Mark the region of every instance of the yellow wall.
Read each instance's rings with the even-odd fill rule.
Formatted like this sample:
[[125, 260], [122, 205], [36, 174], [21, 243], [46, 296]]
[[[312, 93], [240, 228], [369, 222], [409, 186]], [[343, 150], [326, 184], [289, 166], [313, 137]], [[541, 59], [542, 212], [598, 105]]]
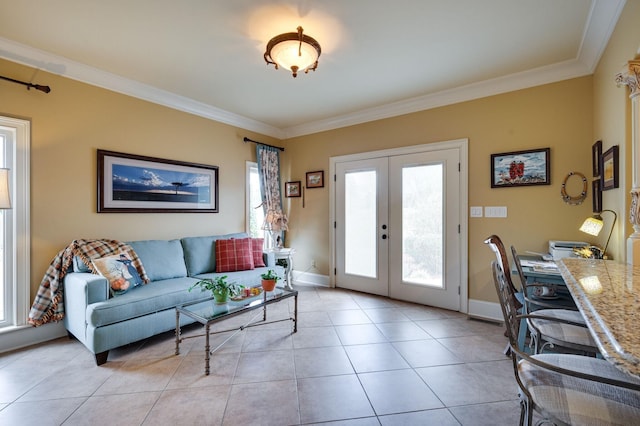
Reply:
[[[584, 236], [577, 228], [591, 212], [591, 197], [581, 206], [570, 206], [564, 203], [560, 195], [561, 182], [569, 171], [580, 171], [588, 177], [591, 171], [592, 120], [592, 78], [585, 77], [388, 119], [287, 140], [287, 152], [291, 159], [290, 180], [304, 180], [306, 170], [328, 170], [330, 157], [376, 150], [463, 138], [469, 138], [469, 206], [508, 206], [508, 218], [469, 218], [469, 298], [496, 302], [495, 292], [490, 276], [489, 265], [493, 253], [481, 242], [492, 233], [500, 235], [506, 244], [525, 250], [546, 251], [549, 239], [584, 240]], [[296, 248], [296, 269], [307, 270], [312, 259], [316, 260], [318, 273], [329, 274], [329, 192], [327, 175], [325, 189], [306, 189], [305, 209], [301, 199], [290, 199], [290, 244]], [[551, 186], [490, 189], [490, 154], [495, 153], [551, 147]], [[574, 177], [568, 182], [572, 196], [582, 189], [582, 182]]]
[[[640, 47], [640, 0], [628, 1], [613, 33], [594, 75], [594, 140], [602, 139], [604, 151], [615, 145], [620, 145], [620, 188], [603, 192], [603, 207], [618, 212], [618, 221], [610, 242], [615, 258], [625, 260], [625, 240], [633, 231], [628, 219], [630, 203], [629, 192], [632, 186], [631, 162], [632, 158], [630, 121], [631, 115], [628, 89], [624, 87], [617, 88], [614, 79], [616, 74], [622, 71], [627, 62], [635, 57]], [[611, 215], [606, 213], [602, 215], [605, 220], [611, 220]]]
[[[51, 86], [52, 92], [47, 94], [7, 82], [0, 82], [0, 114], [30, 119], [32, 128], [31, 153], [31, 291], [33, 297], [46, 269], [54, 255], [74, 239], [85, 238], [110, 238], [123, 240], [162, 239], [245, 231], [245, 161], [255, 161], [255, 145], [241, 142], [244, 136], [270, 143], [277, 142], [270, 138], [64, 78], [39, 71], [34, 79], [37, 83]], [[219, 166], [219, 214], [158, 213], [148, 214], [97, 213], [96, 149], [105, 149], [120, 152]], [[29, 81], [35, 70], [0, 60], [1, 74]]]

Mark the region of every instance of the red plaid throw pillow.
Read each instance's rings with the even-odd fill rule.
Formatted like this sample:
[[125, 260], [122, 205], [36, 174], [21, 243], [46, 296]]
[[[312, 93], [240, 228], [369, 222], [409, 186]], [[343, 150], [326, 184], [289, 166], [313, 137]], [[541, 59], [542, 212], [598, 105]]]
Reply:
[[264, 267], [266, 266], [264, 262], [263, 255], [263, 244], [264, 238], [252, 238], [252, 249], [253, 255], [254, 267]]
[[236, 239], [216, 240], [216, 272], [230, 272], [244, 270], [254, 269], [254, 264], [252, 250], [251, 238], [242, 238]]

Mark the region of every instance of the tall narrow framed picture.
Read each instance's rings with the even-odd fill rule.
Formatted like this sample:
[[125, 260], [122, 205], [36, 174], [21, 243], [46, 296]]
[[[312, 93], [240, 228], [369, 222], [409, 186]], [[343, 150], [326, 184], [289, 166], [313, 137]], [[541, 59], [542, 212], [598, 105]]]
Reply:
[[602, 155], [602, 141], [600, 140], [593, 144], [592, 149], [592, 167], [593, 177], [599, 177], [601, 172], [600, 171], [601, 167]]
[[602, 154], [602, 158], [601, 163], [602, 167], [601, 174], [601, 186], [603, 191], [613, 189], [619, 187], [619, 155], [618, 146], [615, 145]]
[[600, 179], [596, 179], [592, 181], [592, 208], [594, 213], [598, 213], [602, 212], [602, 198], [601, 183]]
[[496, 188], [539, 185], [550, 185], [550, 148], [537, 149], [495, 154], [491, 154], [491, 187]]
[[97, 150], [97, 178], [98, 188], [97, 213], [125, 212], [129, 213], [142, 212], [155, 212], [160, 213], [175, 212], [218, 213], [218, 166], [207, 165], [101, 150]]

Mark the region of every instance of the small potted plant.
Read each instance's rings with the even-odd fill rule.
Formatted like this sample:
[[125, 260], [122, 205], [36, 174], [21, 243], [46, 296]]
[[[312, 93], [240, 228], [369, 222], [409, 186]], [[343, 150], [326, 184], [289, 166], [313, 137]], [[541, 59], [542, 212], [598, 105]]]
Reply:
[[268, 270], [268, 272], [266, 273], [261, 274], [262, 281], [261, 282], [262, 286], [265, 291], [273, 291], [275, 287], [277, 282], [280, 278], [281, 277], [277, 276], [273, 270]]
[[216, 302], [220, 304], [227, 303], [230, 297], [237, 296], [241, 290], [241, 286], [234, 283], [227, 283], [227, 275], [224, 276], [219, 276], [212, 279], [208, 278], [203, 279], [193, 284], [188, 290], [189, 291], [197, 287], [201, 287], [201, 291], [211, 291]]

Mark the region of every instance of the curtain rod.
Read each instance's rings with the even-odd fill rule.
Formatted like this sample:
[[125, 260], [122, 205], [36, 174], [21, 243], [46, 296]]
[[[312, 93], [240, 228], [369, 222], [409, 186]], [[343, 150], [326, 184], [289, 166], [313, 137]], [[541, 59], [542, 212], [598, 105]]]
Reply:
[[34, 88], [45, 93], [49, 93], [51, 90], [49, 86], [44, 86], [21, 81], [14, 79], [8, 77], [0, 76], [0, 79], [6, 80], [14, 83], [21, 84], [27, 86], [27, 89]]
[[246, 137], [244, 137], [243, 140], [245, 143], [250, 142], [263, 145], [269, 147], [278, 149], [281, 151], [285, 151], [285, 148], [267, 144], [250, 139]]

